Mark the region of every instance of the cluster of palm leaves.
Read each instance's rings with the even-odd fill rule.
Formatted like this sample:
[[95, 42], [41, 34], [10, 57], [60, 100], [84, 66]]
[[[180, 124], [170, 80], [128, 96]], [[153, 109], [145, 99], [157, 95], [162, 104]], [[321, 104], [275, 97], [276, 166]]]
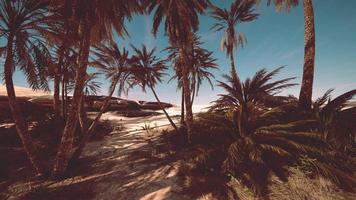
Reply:
[[[353, 122], [355, 118], [355, 107], [345, 107], [348, 100], [356, 94], [355, 90], [348, 92], [326, 103], [330, 97], [330, 90], [314, 103], [314, 111], [307, 113], [301, 112], [297, 101], [293, 98], [281, 98], [275, 95], [281, 90], [296, 85], [289, 82], [295, 78], [289, 78], [273, 81], [272, 79], [283, 67], [269, 72], [262, 70], [258, 71], [252, 78], [248, 78], [243, 82], [236, 80], [231, 76], [225, 76], [226, 82], [219, 81], [219, 86], [225, 90], [227, 94], [221, 94], [219, 99], [215, 101], [209, 112], [200, 116], [196, 125], [197, 130], [207, 126], [200, 135], [196, 136], [195, 142], [207, 144], [214, 143], [213, 147], [208, 147], [198, 161], [206, 164], [207, 169], [212, 167], [226, 175], [234, 177], [251, 188], [260, 196], [265, 196], [268, 192], [268, 183], [271, 173], [286, 182], [288, 173], [287, 167], [300, 162], [305, 157], [312, 161], [313, 171], [325, 176], [346, 189], [352, 189], [356, 182], [348, 173], [352, 171], [339, 156], [337, 149], [332, 146], [333, 143], [347, 147], [354, 142], [349, 139], [354, 139], [356, 130]], [[271, 99], [278, 103], [270, 106]], [[341, 138], [347, 142], [340, 142]], [[212, 163], [208, 161], [215, 160]]]

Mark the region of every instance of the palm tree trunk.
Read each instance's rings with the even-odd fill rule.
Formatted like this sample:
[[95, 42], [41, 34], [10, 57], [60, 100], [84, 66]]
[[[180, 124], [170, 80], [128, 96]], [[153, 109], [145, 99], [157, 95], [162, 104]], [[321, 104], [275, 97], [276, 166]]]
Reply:
[[90, 46], [90, 31], [84, 23], [80, 23], [80, 29], [82, 32], [83, 37], [80, 43], [79, 61], [79, 65], [76, 71], [75, 86], [74, 93], [71, 102], [71, 109], [69, 113], [63, 133], [62, 137], [61, 142], [58, 149], [57, 158], [55, 165], [54, 164], [53, 174], [55, 177], [59, 177], [63, 175], [66, 170], [73, 149], [74, 135], [78, 118], [77, 111], [78, 113], [83, 94], [83, 90], [85, 85], [85, 81], [87, 76], [86, 72], [88, 61]]
[[58, 121], [60, 117], [60, 102], [59, 98], [60, 94], [59, 96], [60, 90], [60, 77], [57, 76], [59, 75], [55, 75], [54, 80], [54, 94], [53, 101], [54, 117], [56, 121]]
[[155, 91], [153, 87], [151, 85], [150, 88], [156, 99], [160, 107], [166, 116], [168, 120], [172, 126], [175, 130], [177, 132], [178, 132], [178, 128], [177, 127], [169, 115], [166, 111], [161, 103], [160, 98], [159, 100], [158, 96]]
[[190, 85], [188, 77], [189, 73], [187, 64], [191, 65], [190, 64], [189, 60], [187, 59], [185, 55], [185, 51], [183, 47], [181, 47], [181, 53], [183, 61], [182, 63], [184, 63], [182, 67], [182, 78], [184, 91], [185, 107], [186, 113], [186, 117], [187, 137], [187, 141], [190, 145], [191, 141], [192, 127], [193, 120], [193, 116], [191, 100], [191, 94]]
[[231, 48], [230, 52], [230, 56], [231, 70], [231, 74], [234, 80], [238, 80], [238, 77], [234, 62], [234, 59], [233, 52], [234, 54], [233, 47], [228, 47]]
[[81, 132], [83, 136], [87, 133], [88, 129], [88, 121], [87, 114], [85, 106], [85, 101], [86, 103], [85, 97], [87, 97], [83, 94], [82, 100], [81, 101], [79, 111], [80, 109], [79, 114], [79, 125], [80, 123]]
[[71, 162], [78, 159], [82, 152], [87, 142], [93, 133], [102, 115], [106, 110], [109, 105], [109, 103], [115, 90], [115, 88], [118, 82], [118, 79], [114, 81], [114, 83], [110, 86], [111, 90], [109, 94], [105, 99], [102, 106], [101, 106], [100, 110], [96, 116], [94, 120], [91, 124], [88, 130], [84, 133], [83, 137], [80, 142], [77, 148], [73, 154], [71, 160]]
[[61, 73], [61, 69], [63, 54], [64, 54], [63, 47], [61, 47], [61, 51], [59, 57], [59, 61], [56, 66], [55, 68], [54, 85], [54, 94], [53, 101], [54, 117], [57, 123], [60, 119], [61, 114], [60, 101], [60, 91]]
[[181, 103], [181, 118], [180, 122], [182, 126], [183, 125], [184, 127], [185, 123], [185, 109], [184, 94], [184, 88], [182, 87]]
[[299, 99], [300, 105], [307, 109], [311, 109], [312, 97], [313, 82], [314, 74], [315, 52], [315, 35], [314, 14], [312, 0], [304, 0], [303, 4], [304, 10], [305, 29], [304, 38], [305, 47], [304, 48], [304, 58], [303, 75], [302, 84], [300, 92]]
[[25, 151], [29, 159], [37, 174], [40, 175], [46, 173], [46, 169], [42, 162], [41, 163], [40, 157], [38, 151], [33, 143], [30, 135], [27, 129], [27, 125], [23, 117], [22, 117], [20, 108], [17, 102], [12, 78], [14, 61], [13, 60], [13, 37], [11, 33], [8, 39], [7, 50], [7, 54], [4, 68], [5, 80], [6, 88], [8, 97], [9, 105], [18, 135], [19, 135]]
[[66, 116], [65, 103], [66, 103], [65, 94], [65, 81], [64, 76], [63, 74], [61, 88], [62, 92], [61, 90], [62, 96], [62, 116], [65, 120]]
[[195, 78], [192, 85], [192, 91], [193, 89], [192, 94], [191, 104], [193, 104], [195, 98], [196, 92], [196, 83]]
[[[68, 115], [68, 110], [70, 106], [70, 103], [68, 93], [68, 88], [69, 86], [68, 79], [66, 79], [65, 86], [65, 109], [66, 115], [67, 113]], [[67, 119], [67, 115], [66, 116]]]

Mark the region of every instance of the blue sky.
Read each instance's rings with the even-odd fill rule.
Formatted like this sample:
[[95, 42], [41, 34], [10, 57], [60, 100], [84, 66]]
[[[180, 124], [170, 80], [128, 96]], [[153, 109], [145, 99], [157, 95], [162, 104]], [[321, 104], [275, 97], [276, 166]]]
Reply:
[[[266, 7], [263, 3], [257, 11], [260, 15], [256, 21], [238, 25], [236, 29], [240, 32], [244, 32], [248, 42], [244, 49], [239, 48], [235, 54], [235, 63], [241, 80], [251, 76], [258, 70], [263, 68], [272, 69], [284, 65], [288, 65], [278, 77], [284, 77], [297, 76], [295, 82], [299, 83], [302, 75], [303, 57], [303, 44], [304, 24], [302, 4], [287, 13], [283, 12], [276, 13], [274, 7]], [[314, 89], [314, 97], [318, 97], [329, 88], [336, 88], [334, 95], [356, 88], [356, 13], [354, 9], [356, 5], [356, 0], [314, 0], [314, 8], [316, 28], [316, 55]], [[131, 43], [138, 47], [143, 43], [150, 47], [157, 47], [159, 56], [163, 58], [167, 55], [161, 51], [169, 45], [162, 26], [156, 38], [151, 35], [152, 16], [137, 16], [132, 21], [127, 23], [127, 29], [130, 34], [130, 38], [116, 38], [119, 46], [128, 48]], [[199, 33], [204, 43], [204, 47], [213, 52], [220, 69], [214, 71], [217, 80], [222, 80], [221, 75], [229, 72], [230, 65], [225, 53], [220, 51], [220, 39], [224, 33], [216, 33], [210, 30], [215, 20], [208, 16], [201, 16]], [[180, 93], [176, 89], [176, 82], [164, 82], [156, 87], [161, 100], [179, 104], [180, 100]], [[221, 89], [216, 86], [213, 91], [206, 82], [201, 88], [199, 95], [196, 99], [196, 104], [207, 104], [217, 98], [217, 94], [222, 93]], [[128, 99], [154, 100], [153, 94], [149, 93], [145, 94], [138, 88], [129, 91]], [[14, 76], [15, 85], [28, 86], [21, 72], [16, 72]], [[213, 0], [212, 2], [221, 7], [229, 7], [232, 1], [228, 0]], [[283, 92], [283, 94], [299, 95], [299, 85]], [[106, 93], [108, 84], [106, 80], [102, 79], [103, 86], [102, 93]], [[172, 74], [172, 69], [167, 73]], [[166, 80], [171, 77], [167, 75]]]

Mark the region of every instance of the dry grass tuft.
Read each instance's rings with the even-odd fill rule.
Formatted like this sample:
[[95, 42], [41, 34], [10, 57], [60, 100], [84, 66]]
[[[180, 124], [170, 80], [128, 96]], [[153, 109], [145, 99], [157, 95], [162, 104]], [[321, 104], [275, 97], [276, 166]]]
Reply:
[[270, 187], [270, 191], [271, 191], [269, 195], [270, 199], [287, 200], [299, 200], [303, 199], [314, 200], [341, 200], [356, 199], [356, 194], [352, 193], [343, 192], [334, 184], [330, 181], [322, 177], [318, 177], [314, 179], [309, 178], [301, 171], [295, 168], [290, 168], [291, 173], [288, 182], [283, 182], [279, 181], [276, 177], [272, 178], [272, 183]]

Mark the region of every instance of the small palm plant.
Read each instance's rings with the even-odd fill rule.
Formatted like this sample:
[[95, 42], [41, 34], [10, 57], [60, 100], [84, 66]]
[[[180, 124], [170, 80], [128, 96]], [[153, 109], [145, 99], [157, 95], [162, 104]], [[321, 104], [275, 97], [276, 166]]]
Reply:
[[[269, 176], [271, 172], [282, 180], [287, 180], [287, 166], [293, 163], [297, 163], [302, 156], [307, 156], [312, 159], [317, 169], [321, 174], [330, 178], [341, 185], [345, 183], [349, 183], [354, 184], [353, 180], [347, 175], [340, 170], [341, 164], [336, 162], [330, 154], [330, 146], [322, 140], [317, 132], [311, 132], [311, 127], [313, 127], [315, 120], [300, 119], [296, 121], [287, 120], [289, 113], [298, 108], [298, 103], [294, 101], [273, 107], [268, 106], [264, 103], [266, 99], [270, 99], [282, 89], [296, 85], [289, 82], [295, 78], [289, 78], [273, 81], [271, 80], [282, 68], [282, 67], [270, 72], [264, 70], [260, 70], [251, 78], [246, 79], [244, 82], [237, 81], [231, 76], [225, 76], [227, 82], [219, 81], [219, 86], [223, 88], [227, 93], [221, 94], [219, 99], [215, 101], [210, 111], [211, 113], [208, 118], [203, 116], [200, 120], [204, 125], [209, 124], [211, 130], [230, 135], [223, 144], [224, 150], [219, 149], [211, 151], [210, 154], [215, 153], [218, 151], [226, 157], [220, 159], [214, 158], [214, 160], [219, 160], [221, 168], [223, 173], [236, 178], [254, 190], [256, 194], [263, 198], [268, 192], [268, 184]], [[209, 157], [209, 152], [203, 160], [206, 164]], [[344, 172], [349, 169], [343, 168]], [[213, 116], [213, 120], [209, 119]], [[214, 125], [215, 129], [211, 128]]]
[[177, 131], [179, 130], [163, 106], [154, 88], [158, 84], [156, 83], [162, 82], [162, 77], [166, 74], [164, 72], [167, 68], [166, 64], [166, 60], [159, 59], [155, 54], [156, 49], [149, 50], [144, 44], [141, 50], [133, 46], [132, 47], [135, 53], [131, 59], [132, 64], [134, 72], [134, 82], [138, 85], [145, 91], [146, 87], [150, 89], [154, 95], [160, 107], [166, 116], [173, 128]]
[[328, 90], [325, 94], [316, 100], [313, 104], [313, 112], [318, 123], [317, 129], [321, 134], [324, 141], [329, 143], [338, 149], [344, 151], [350, 151], [355, 142], [356, 128], [356, 106], [349, 103], [356, 95], [356, 90], [352, 90], [340, 95], [332, 100], [331, 96], [332, 90]]

